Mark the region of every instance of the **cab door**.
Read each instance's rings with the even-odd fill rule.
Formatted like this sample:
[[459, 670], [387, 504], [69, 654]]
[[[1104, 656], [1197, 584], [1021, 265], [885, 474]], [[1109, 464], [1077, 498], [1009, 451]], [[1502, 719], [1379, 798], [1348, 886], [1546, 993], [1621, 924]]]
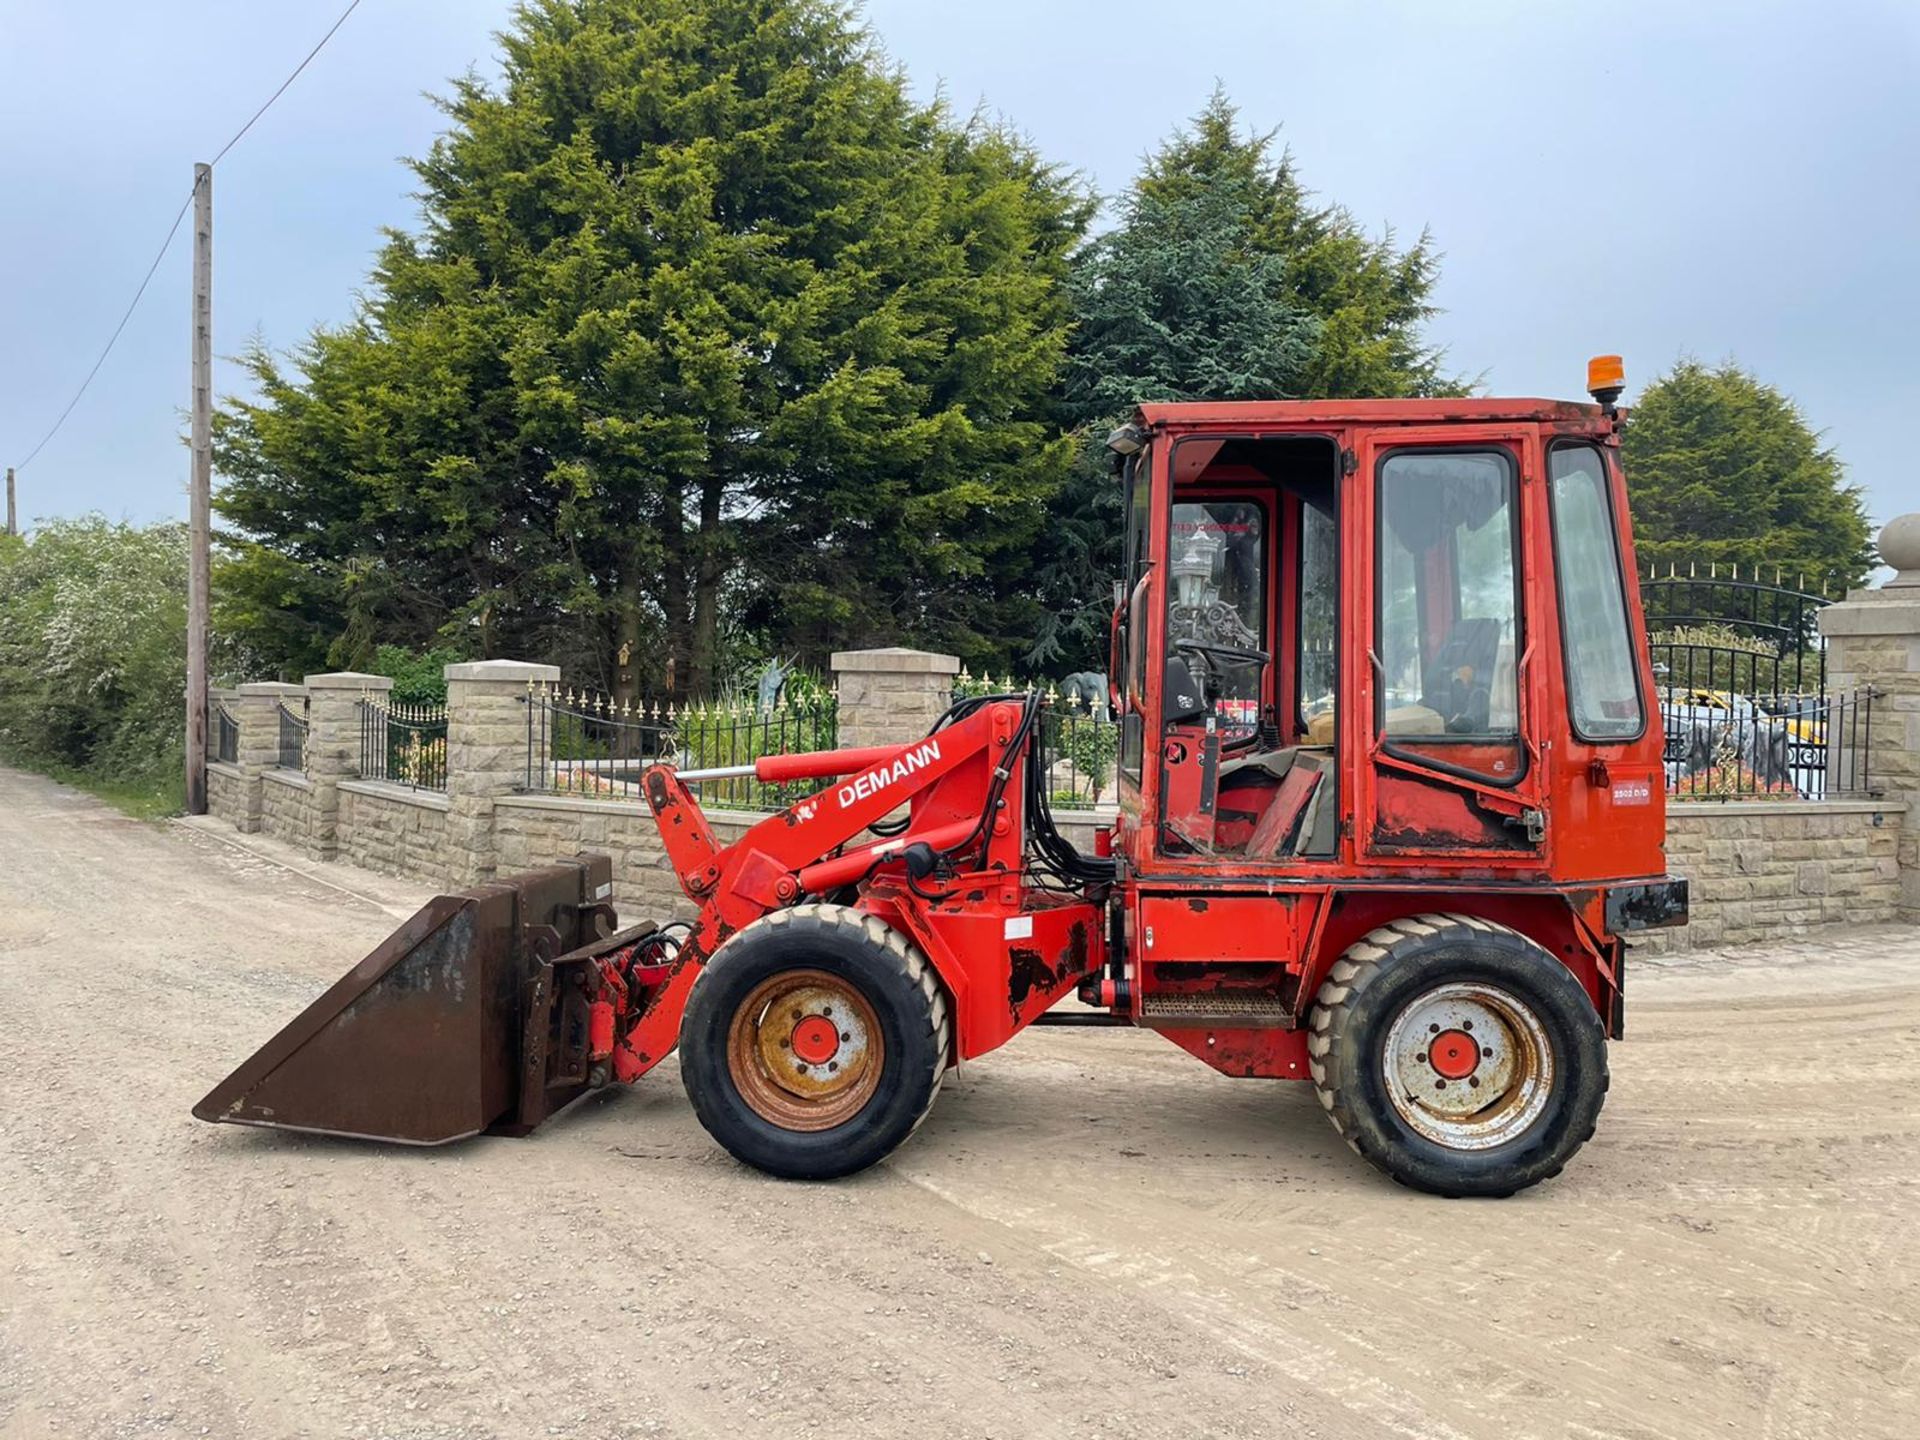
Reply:
[[1356, 510], [1365, 518], [1349, 532], [1349, 573], [1366, 578], [1351, 612], [1349, 673], [1357, 690], [1347, 723], [1359, 772], [1356, 849], [1371, 862], [1417, 867], [1443, 861], [1456, 870], [1463, 855], [1498, 857], [1527, 869], [1545, 865], [1551, 841], [1542, 799], [1545, 783], [1532, 626], [1542, 579], [1529, 559], [1539, 506], [1538, 437], [1525, 427], [1451, 425], [1375, 431], [1357, 445]]

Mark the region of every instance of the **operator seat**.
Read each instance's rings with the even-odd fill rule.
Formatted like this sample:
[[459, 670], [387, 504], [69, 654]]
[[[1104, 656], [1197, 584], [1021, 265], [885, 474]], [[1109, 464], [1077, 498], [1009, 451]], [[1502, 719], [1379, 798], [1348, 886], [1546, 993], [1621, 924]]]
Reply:
[[1444, 717], [1446, 730], [1452, 733], [1483, 733], [1488, 729], [1493, 674], [1500, 652], [1502, 623], [1495, 618], [1469, 617], [1456, 620], [1423, 677], [1424, 704]]

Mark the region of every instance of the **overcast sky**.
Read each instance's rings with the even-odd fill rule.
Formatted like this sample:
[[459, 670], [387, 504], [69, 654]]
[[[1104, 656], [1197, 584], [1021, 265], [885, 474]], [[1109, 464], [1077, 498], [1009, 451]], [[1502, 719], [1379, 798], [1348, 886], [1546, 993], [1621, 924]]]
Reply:
[[[1622, 351], [1631, 380], [1646, 380], [1682, 355], [1736, 359], [1794, 396], [1864, 489], [1875, 523], [1920, 506], [1910, 427], [1920, 405], [1920, 2], [1882, 0], [1619, 3], [1168, 0], [870, 0], [868, 19], [920, 92], [998, 111], [1108, 194], [1122, 188], [1145, 153], [1223, 83], [1251, 124], [1280, 128], [1308, 183], [1374, 227], [1431, 231], [1445, 254], [1433, 334], [1486, 392], [1579, 397], [1589, 353]], [[94, 360], [204, 159], [251, 113], [335, 18], [346, 0], [0, 0], [0, 464], [15, 463], [39, 440]], [[256, 333], [278, 349], [348, 315], [384, 226], [414, 223], [406, 156], [424, 153], [442, 119], [425, 96], [471, 65], [488, 72], [506, 0], [365, 0], [326, 50], [216, 173], [216, 351], [232, 356]], [[115, 352], [64, 429], [20, 477], [23, 518], [99, 510], [140, 520], [184, 513], [189, 257], [185, 226]], [[242, 382], [224, 362], [215, 377], [223, 394]]]

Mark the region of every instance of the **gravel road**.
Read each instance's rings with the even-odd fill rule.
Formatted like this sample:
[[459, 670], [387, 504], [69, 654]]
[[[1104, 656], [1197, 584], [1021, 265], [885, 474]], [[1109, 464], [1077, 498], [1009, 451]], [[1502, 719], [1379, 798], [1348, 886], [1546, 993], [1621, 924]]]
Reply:
[[632, 1089], [593, 1098], [532, 1137], [418, 1151], [207, 1126], [189, 1118], [191, 1103], [424, 898], [419, 890], [337, 866], [290, 869], [190, 826], [141, 824], [44, 780], [0, 770], [0, 1438], [159, 1436], [239, 1437], [814, 1436], [1618, 1437], [1913, 1437], [1920, 1419], [1920, 930], [1861, 931], [1818, 945], [1638, 965], [1601, 1132], [1561, 1179], [1507, 1202], [1441, 1202], [1396, 1189], [1339, 1146], [1306, 1087], [1225, 1080], [1147, 1033], [1036, 1032], [950, 1079], [928, 1124], [893, 1160], [852, 1181], [814, 1187], [772, 1181], [733, 1164], [698, 1129], [670, 1064]]

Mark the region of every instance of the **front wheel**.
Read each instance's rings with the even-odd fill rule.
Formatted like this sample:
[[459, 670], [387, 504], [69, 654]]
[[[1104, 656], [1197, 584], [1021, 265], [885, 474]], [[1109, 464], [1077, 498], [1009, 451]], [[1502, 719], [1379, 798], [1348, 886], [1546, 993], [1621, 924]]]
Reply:
[[906, 938], [877, 918], [842, 906], [814, 904], [775, 912], [746, 927], [719, 949], [694, 985], [681, 1026], [682, 1081], [703, 1127], [735, 1157], [770, 1174], [817, 1180], [849, 1174], [879, 1161], [912, 1134], [930, 1110], [946, 1067], [951, 1037], [947, 1001], [929, 962]]
[[1430, 914], [1391, 922], [1350, 947], [1334, 966], [1316, 998], [1308, 1041], [1310, 1068], [1318, 1097], [1353, 1150], [1403, 1184], [1446, 1196], [1506, 1196], [1555, 1175], [1593, 1133], [1609, 1082], [1604, 1032], [1590, 999], [1569, 971], [1544, 949], [1513, 930], [1470, 915]]

